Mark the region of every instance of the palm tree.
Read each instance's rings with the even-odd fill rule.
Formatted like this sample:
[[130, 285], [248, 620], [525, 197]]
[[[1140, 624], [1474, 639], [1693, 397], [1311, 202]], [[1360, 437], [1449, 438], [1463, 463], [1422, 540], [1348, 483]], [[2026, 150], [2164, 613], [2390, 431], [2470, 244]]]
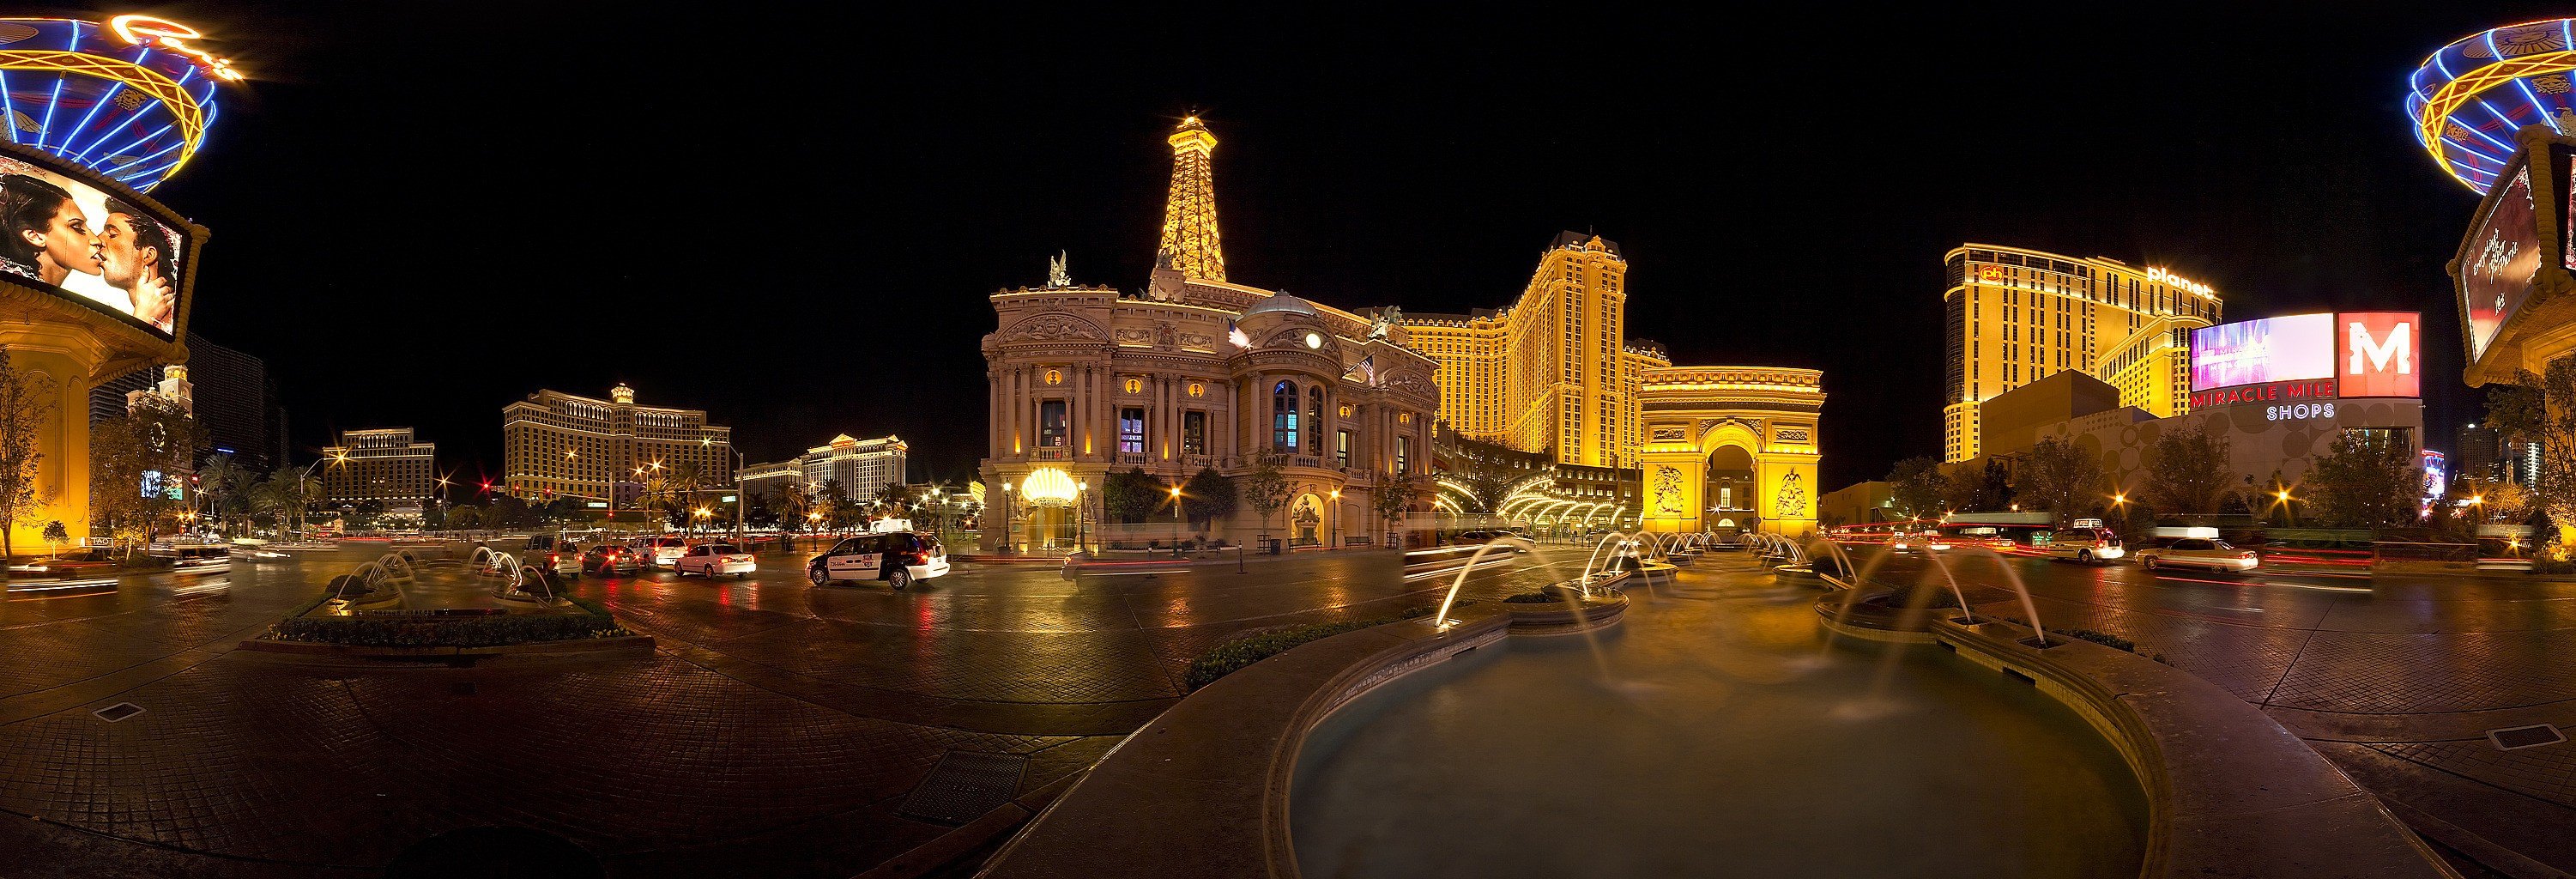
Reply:
[[791, 480], [766, 498], [767, 507], [779, 517], [781, 532], [789, 531], [798, 525], [807, 523], [806, 514], [811, 507], [812, 499], [803, 492], [801, 488]]
[[199, 491], [214, 498], [210, 510], [224, 526], [226, 533], [231, 533], [232, 515], [239, 493], [253, 478], [250, 471], [236, 463], [230, 454], [218, 453], [208, 458], [199, 473]]

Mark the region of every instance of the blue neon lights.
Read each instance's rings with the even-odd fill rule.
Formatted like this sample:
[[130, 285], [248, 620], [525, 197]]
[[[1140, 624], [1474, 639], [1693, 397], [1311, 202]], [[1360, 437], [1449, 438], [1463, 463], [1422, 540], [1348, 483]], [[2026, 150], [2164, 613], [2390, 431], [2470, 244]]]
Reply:
[[[148, 45], [129, 45], [102, 25], [62, 19], [16, 18], [0, 20], [34, 29], [37, 33], [12, 44], [0, 44], [0, 56], [35, 46], [0, 72], [0, 122], [11, 142], [38, 148], [147, 192], [173, 171], [188, 165], [217, 114], [218, 82], [186, 54]], [[113, 69], [101, 75], [72, 70], [37, 56], [56, 49], [94, 56]]]
[[[2417, 141], [2442, 160], [2443, 170], [2479, 193], [2491, 188], [2512, 160], [2518, 130], [2541, 125], [2561, 134], [2576, 131], [2576, 61], [2576, 20], [2560, 18], [2498, 27], [2454, 41], [2428, 56], [2409, 78], [2403, 109]], [[2437, 99], [2443, 114], [2428, 137], [2424, 118]], [[2443, 88], [2467, 79], [2474, 93], [2453, 93], [2444, 101]], [[2489, 70], [2501, 63], [2518, 63], [2528, 68], [2501, 75]]]

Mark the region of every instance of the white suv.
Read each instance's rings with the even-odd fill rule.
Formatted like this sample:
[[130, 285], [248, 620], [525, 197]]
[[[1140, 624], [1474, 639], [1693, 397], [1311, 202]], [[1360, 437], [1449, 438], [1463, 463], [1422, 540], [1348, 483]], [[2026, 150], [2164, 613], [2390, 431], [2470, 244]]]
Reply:
[[2047, 542], [2037, 547], [2050, 557], [2087, 562], [2106, 562], [2123, 558], [2125, 550], [2117, 534], [2108, 528], [2092, 526], [2061, 529]]

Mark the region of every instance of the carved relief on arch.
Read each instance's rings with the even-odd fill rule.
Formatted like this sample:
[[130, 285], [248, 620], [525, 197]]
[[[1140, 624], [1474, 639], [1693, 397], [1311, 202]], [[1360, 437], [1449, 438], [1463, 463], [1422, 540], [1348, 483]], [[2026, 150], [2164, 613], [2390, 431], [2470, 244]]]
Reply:
[[1098, 325], [1073, 315], [1058, 313], [1049, 313], [1034, 316], [1020, 321], [1001, 334], [1005, 341], [1025, 340], [1046, 341], [1100, 341], [1109, 338]]

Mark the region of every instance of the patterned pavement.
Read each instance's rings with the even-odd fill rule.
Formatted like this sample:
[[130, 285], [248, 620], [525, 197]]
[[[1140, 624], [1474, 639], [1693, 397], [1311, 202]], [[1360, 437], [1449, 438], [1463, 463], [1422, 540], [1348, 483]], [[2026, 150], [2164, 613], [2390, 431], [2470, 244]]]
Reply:
[[[2487, 730], [2541, 723], [2576, 732], [2576, 584], [2511, 575], [2489, 577], [2384, 574], [2366, 577], [2258, 573], [2244, 576], [2149, 572], [2134, 565], [2088, 566], [2016, 558], [2010, 562], [2049, 628], [2092, 629], [2131, 639], [2141, 655], [2160, 656], [2264, 709], [2381, 796], [2560, 871], [2576, 872], [2576, 839], [2562, 830], [2576, 825], [2576, 741], [2506, 752], [2485, 737]], [[2008, 588], [2009, 582], [1987, 561], [1950, 558], [1962, 582]], [[1976, 598], [1977, 611], [2015, 618], [2027, 615], [2007, 588]], [[1906, 558], [1890, 564], [1877, 579], [1896, 583], [1925, 573], [1922, 559]]]
[[[811, 587], [780, 554], [754, 580], [711, 582], [659, 574], [580, 581], [574, 592], [604, 601], [632, 627], [658, 637], [649, 659], [525, 661], [468, 667], [321, 662], [231, 649], [362, 558], [324, 557], [191, 579], [129, 577], [112, 593], [55, 598], [17, 591], [0, 611], [0, 811], [0, 876], [371, 876], [409, 845], [446, 830], [487, 825], [530, 827], [568, 839], [599, 856], [614, 876], [854, 876], [947, 830], [893, 814], [948, 750], [1028, 755], [1023, 794], [1070, 777], [1182, 694], [1182, 670], [1206, 648], [1249, 629], [1385, 615], [1438, 600], [1433, 583], [1404, 583], [1393, 553], [1303, 556], [1156, 576], [1064, 582], [1053, 567], [970, 566], [901, 594], [874, 585]], [[1520, 588], [1526, 575], [1479, 577], [1467, 594], [1491, 598]], [[145, 711], [112, 724], [91, 712], [124, 701]]]

